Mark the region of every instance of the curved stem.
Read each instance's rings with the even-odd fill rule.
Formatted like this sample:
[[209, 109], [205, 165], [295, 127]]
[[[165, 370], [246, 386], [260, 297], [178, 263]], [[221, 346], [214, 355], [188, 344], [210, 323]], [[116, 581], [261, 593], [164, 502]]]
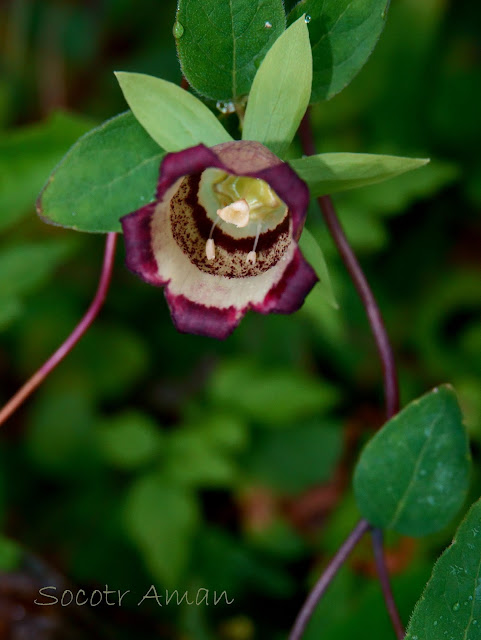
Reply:
[[370, 527], [369, 523], [365, 520], [361, 520], [342, 545], [334, 556], [310, 593], [299, 614], [296, 619], [288, 640], [300, 640], [312, 615], [318, 603], [326, 591], [335, 576], [354, 548]]
[[73, 348], [85, 333], [95, 319], [103, 304], [110, 284], [113, 267], [117, 236], [116, 232], [107, 234], [101, 276], [96, 294], [87, 312], [71, 334], [57, 350], [20, 389], [0, 411], [0, 426], [4, 423], [45, 379], [51, 372]]
[[[383, 371], [386, 412], [388, 420], [399, 411], [399, 391], [397, 371], [393, 353], [381, 313], [373, 293], [358, 261], [349, 243], [336, 213], [332, 200], [329, 196], [321, 196], [318, 200], [324, 219], [349, 274], [364, 306], [380, 358]], [[308, 155], [312, 155], [316, 153], [310, 120], [310, 114], [307, 110], [300, 127], [299, 132], [304, 152]]]
[[[388, 420], [399, 411], [399, 389], [397, 372], [393, 352], [377, 302], [359, 263], [349, 243], [336, 213], [332, 200], [329, 196], [321, 196], [318, 200], [324, 219], [344, 263], [356, 288], [366, 312], [382, 365], [386, 412]], [[297, 620], [289, 640], [299, 640], [317, 604], [342, 564], [361, 536], [355, 536], [359, 530], [365, 532], [370, 525], [362, 519], [333, 559], [309, 596]], [[373, 528], [373, 543], [375, 547], [375, 559], [383, 594], [398, 639], [404, 638], [404, 631], [392, 594], [382, 546], [382, 531]], [[310, 118], [309, 108], [300, 125], [299, 134], [305, 155], [314, 155], [316, 152]], [[346, 545], [349, 550], [345, 554]]]
[[366, 312], [380, 358], [383, 371], [386, 412], [388, 420], [399, 411], [399, 392], [397, 372], [392, 349], [380, 311], [372, 291], [356, 257], [349, 244], [335, 210], [330, 196], [324, 196], [318, 199], [327, 225], [340, 254], [360, 297]]
[[377, 528], [373, 528], [371, 533], [372, 537], [372, 542], [377, 572], [385, 602], [397, 639], [402, 640], [405, 636], [405, 631], [398, 611], [395, 602], [390, 583], [389, 576], [385, 560], [383, 545], [383, 532]]

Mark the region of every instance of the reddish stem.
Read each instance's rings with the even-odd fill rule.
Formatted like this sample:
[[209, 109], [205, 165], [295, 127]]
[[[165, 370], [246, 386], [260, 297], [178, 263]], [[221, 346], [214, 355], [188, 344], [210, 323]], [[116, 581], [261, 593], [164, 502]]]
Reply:
[[111, 279], [115, 254], [117, 233], [107, 233], [104, 257], [100, 280], [96, 294], [87, 312], [71, 334], [59, 348], [54, 353], [20, 389], [0, 411], [0, 426], [9, 418], [74, 347], [91, 325], [104, 303]]
[[[321, 196], [318, 200], [324, 219], [344, 263], [360, 297], [366, 312], [380, 358], [383, 371], [384, 386], [387, 418], [389, 419], [399, 411], [399, 392], [397, 372], [393, 353], [381, 313], [373, 293], [358, 261], [347, 239], [341, 224], [337, 216], [332, 200], [329, 196]], [[312, 155], [316, 153], [310, 120], [310, 115], [308, 110], [302, 121], [299, 132], [305, 155]]]
[[402, 640], [405, 636], [405, 631], [398, 611], [395, 602], [391, 587], [383, 549], [383, 531], [375, 527], [372, 531], [372, 542], [377, 572], [385, 602], [397, 639]]
[[[349, 243], [336, 213], [332, 200], [329, 196], [321, 196], [318, 200], [324, 219], [364, 306], [382, 365], [386, 408], [386, 413], [388, 420], [399, 411], [399, 389], [397, 372], [393, 352], [381, 314], [373, 293], [358, 261]], [[363, 519], [358, 524], [326, 569], [308, 598], [297, 619], [289, 640], [299, 640], [302, 636], [306, 626], [317, 604], [347, 557], [362, 536], [358, 535], [360, 531], [365, 532], [369, 527], [369, 523]], [[373, 541], [377, 568], [383, 594], [390, 617], [398, 639], [404, 638], [404, 630], [393, 598], [383, 552], [381, 531], [373, 528]], [[305, 155], [314, 155], [316, 152], [310, 118], [309, 108], [301, 123], [299, 134]]]
[[300, 640], [302, 637], [309, 621], [313, 614], [318, 603], [328, 588], [333, 579], [354, 548], [368, 530], [370, 526], [367, 521], [361, 520], [342, 545], [330, 562], [312, 590], [297, 617], [292, 630], [289, 636], [288, 640]]

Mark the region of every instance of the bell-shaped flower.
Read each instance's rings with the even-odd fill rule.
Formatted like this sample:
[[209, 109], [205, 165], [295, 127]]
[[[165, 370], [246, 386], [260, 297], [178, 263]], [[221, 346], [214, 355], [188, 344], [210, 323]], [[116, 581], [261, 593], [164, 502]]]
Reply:
[[292, 169], [262, 144], [251, 141], [231, 141], [210, 148], [200, 145], [167, 155], [162, 162], [156, 197], [153, 202], [122, 218], [127, 266], [148, 283], [165, 287], [165, 294], [175, 326], [181, 331], [220, 338], [228, 336], [249, 309], [263, 313], [290, 313], [298, 309], [317, 280], [315, 272], [302, 255], [297, 244], [304, 223], [309, 200], [308, 188]]

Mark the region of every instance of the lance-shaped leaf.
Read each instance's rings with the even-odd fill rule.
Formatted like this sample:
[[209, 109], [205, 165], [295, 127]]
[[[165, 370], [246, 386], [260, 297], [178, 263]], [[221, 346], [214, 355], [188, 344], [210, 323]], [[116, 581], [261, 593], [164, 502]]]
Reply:
[[314, 72], [312, 98], [312, 102], [331, 98], [347, 86], [363, 66], [377, 43], [385, 23], [389, 0], [302, 0], [292, 11], [289, 17], [289, 24], [305, 13], [310, 17], [309, 30], [312, 47]]
[[201, 94], [216, 100], [229, 101], [248, 93], [257, 69], [265, 54], [285, 28], [285, 15], [282, 0], [179, 0], [176, 23], [174, 29], [178, 53], [183, 73], [193, 88]]
[[406, 640], [438, 640], [442, 638], [453, 640], [478, 640], [481, 635], [481, 501], [477, 501], [471, 508], [456, 532], [452, 545], [444, 552], [435, 565], [430, 579], [422, 596], [415, 607], [406, 635]]
[[307, 183], [312, 197], [316, 197], [381, 182], [426, 165], [430, 159], [407, 158], [395, 156], [371, 154], [341, 153], [326, 153], [288, 161], [289, 163], [300, 177]]
[[447, 384], [411, 403], [381, 429], [368, 443], [362, 453], [356, 468], [354, 478], [354, 488], [357, 502], [362, 514], [371, 524], [412, 536], [420, 536], [440, 530], [450, 522], [462, 505], [465, 498], [469, 480], [470, 460], [467, 437], [462, 421], [462, 416], [454, 390]]
[[321, 248], [314, 237], [307, 228], [304, 227], [301, 237], [299, 241], [299, 246], [304, 256], [314, 269], [320, 281], [314, 286], [318, 288], [325, 300], [334, 308], [338, 310], [339, 306], [335, 298], [332, 286], [326, 261]]
[[122, 231], [118, 218], [148, 203], [154, 194], [160, 162], [164, 153], [139, 124], [131, 113], [127, 112], [107, 121], [78, 140], [52, 173], [37, 202], [37, 212], [47, 222], [81, 231], [94, 232]]
[[309, 103], [312, 83], [312, 57], [307, 26], [303, 16], [281, 35], [269, 51], [257, 73], [250, 93], [243, 128], [243, 139], [257, 141], [266, 145], [281, 158], [289, 146], [297, 130]]
[[151, 76], [137, 73], [117, 72], [116, 75], [125, 98], [136, 118], [153, 139], [164, 149], [170, 152], [177, 151], [204, 143], [207, 147], [233, 140], [212, 112], [199, 100], [191, 94], [173, 83]]

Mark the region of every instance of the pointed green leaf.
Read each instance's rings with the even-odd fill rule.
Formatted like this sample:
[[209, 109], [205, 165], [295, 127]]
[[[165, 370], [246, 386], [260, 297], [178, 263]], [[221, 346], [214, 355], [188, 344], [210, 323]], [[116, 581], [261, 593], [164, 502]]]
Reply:
[[177, 586], [186, 566], [190, 553], [191, 541], [197, 525], [199, 516], [197, 502], [194, 495], [190, 491], [175, 485], [158, 474], [154, 473], [137, 479], [129, 491], [125, 505], [124, 517], [127, 530], [143, 557], [146, 566], [154, 577], [169, 587]]
[[293, 139], [309, 103], [312, 83], [312, 57], [307, 26], [303, 16], [279, 37], [266, 56], [255, 77], [249, 97], [243, 128], [243, 140], [255, 140], [266, 145], [281, 158]]
[[434, 532], [446, 526], [457, 513], [464, 501], [469, 482], [470, 460], [467, 436], [462, 421], [462, 416], [454, 390], [446, 384], [411, 403], [389, 422], [368, 442], [361, 455], [355, 471], [354, 486], [357, 503], [364, 517], [374, 525], [408, 535], [419, 536]]
[[94, 232], [121, 231], [119, 218], [148, 203], [155, 193], [160, 161], [164, 154], [138, 123], [131, 113], [127, 112], [113, 118], [80, 138], [52, 173], [37, 202], [37, 212], [47, 222], [81, 231]]
[[193, 88], [201, 94], [216, 100], [229, 101], [248, 93], [257, 69], [265, 54], [285, 28], [285, 15], [282, 0], [179, 0], [176, 23], [174, 29], [178, 53], [183, 73]]
[[310, 38], [312, 47], [314, 75], [313, 79], [312, 102], [331, 98], [348, 85], [368, 59], [378, 40], [385, 24], [389, 0], [302, 0], [291, 12], [288, 22], [291, 23], [304, 13], [310, 16], [309, 27]]
[[373, 154], [341, 153], [326, 153], [288, 161], [290, 165], [307, 184], [311, 193], [311, 198], [381, 182], [426, 165], [430, 159], [422, 159]]
[[445, 551], [435, 564], [431, 577], [422, 596], [415, 607], [406, 635], [406, 640], [438, 640], [444, 638], [451, 640], [479, 640], [481, 633], [481, 501], [477, 501], [471, 508], [456, 532], [452, 545]]
[[212, 146], [233, 140], [211, 111], [199, 100], [191, 94], [173, 83], [151, 76], [137, 73], [117, 72], [116, 75], [126, 100], [137, 119], [151, 137], [164, 149], [170, 152], [177, 151], [203, 143], [208, 146]]
[[326, 301], [333, 307], [338, 309], [339, 307], [334, 295], [326, 261], [321, 248], [314, 237], [305, 227], [299, 241], [299, 246], [304, 256], [314, 269], [320, 281], [315, 285], [321, 292]]

